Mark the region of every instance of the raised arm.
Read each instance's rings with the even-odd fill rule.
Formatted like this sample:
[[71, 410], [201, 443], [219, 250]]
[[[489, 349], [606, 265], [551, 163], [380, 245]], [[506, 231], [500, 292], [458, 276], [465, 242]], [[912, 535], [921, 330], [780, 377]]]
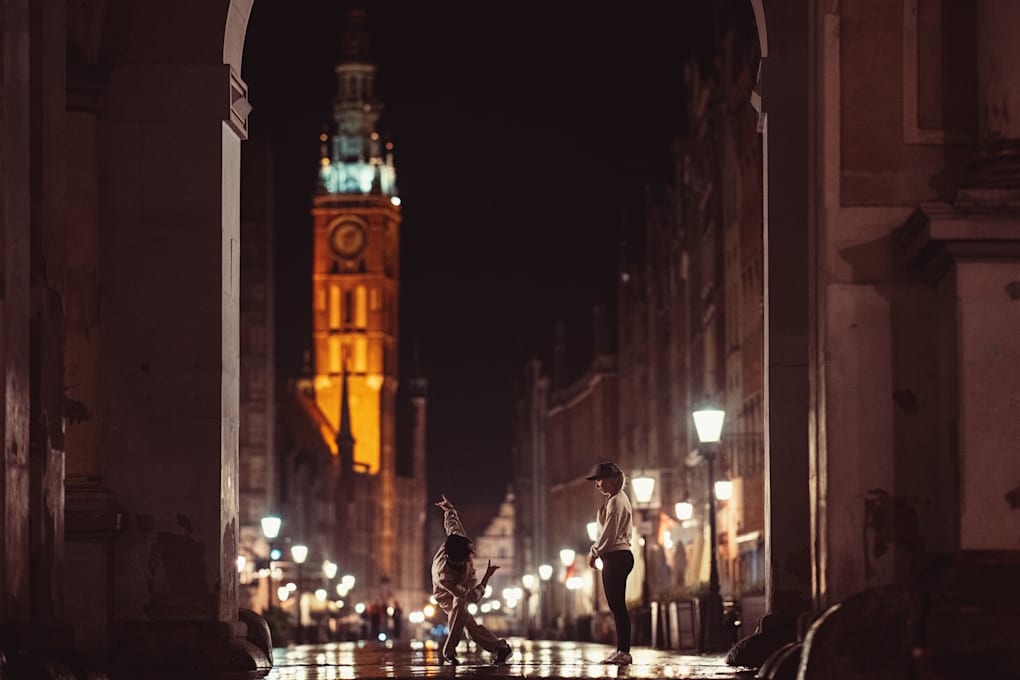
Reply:
[[448, 500], [446, 496], [441, 494], [442, 500], [434, 504], [444, 511], [444, 527], [446, 535], [455, 534], [466, 537], [466, 532], [459, 518], [459, 515], [452, 502]]

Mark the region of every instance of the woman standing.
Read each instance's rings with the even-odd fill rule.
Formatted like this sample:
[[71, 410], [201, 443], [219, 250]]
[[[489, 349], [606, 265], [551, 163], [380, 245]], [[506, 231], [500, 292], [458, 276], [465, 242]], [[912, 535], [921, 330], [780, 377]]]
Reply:
[[630, 652], [631, 624], [625, 598], [627, 577], [634, 567], [634, 558], [630, 549], [633, 530], [632, 511], [630, 500], [624, 491], [624, 475], [617, 465], [611, 462], [597, 463], [586, 479], [595, 481], [596, 489], [607, 498], [597, 512], [598, 535], [589, 553], [589, 566], [595, 567], [596, 559], [601, 558], [603, 564], [602, 579], [608, 605], [614, 617], [617, 636], [617, 651], [602, 662], [609, 664], [627, 665], [633, 661]]

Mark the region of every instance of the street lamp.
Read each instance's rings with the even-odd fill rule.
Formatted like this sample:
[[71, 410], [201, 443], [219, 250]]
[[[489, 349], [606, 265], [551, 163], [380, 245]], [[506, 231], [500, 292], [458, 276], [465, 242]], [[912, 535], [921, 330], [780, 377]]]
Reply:
[[705, 624], [702, 629], [702, 647], [704, 651], [721, 651], [727, 647], [723, 627], [723, 610], [719, 580], [717, 552], [716, 506], [714, 496], [716, 489], [714, 477], [714, 461], [718, 450], [725, 413], [722, 409], [706, 406], [692, 413], [699, 441], [699, 453], [707, 461], [710, 544], [710, 574], [709, 591], [705, 598]]
[[275, 547], [274, 542], [278, 536], [282, 525], [282, 519], [274, 515], [268, 515], [261, 518], [260, 523], [261, 529], [269, 547], [267, 598], [268, 602], [267, 610], [273, 608], [273, 563]]
[[302, 617], [303, 589], [302, 566], [307, 559], [309, 550], [307, 546], [299, 544], [291, 546], [291, 555], [293, 560], [297, 566], [297, 595], [296, 599], [297, 607], [297, 619], [298, 643], [303, 642], [303, 626]]
[[548, 589], [545, 584], [551, 579], [555, 568], [549, 564], [542, 564], [538, 566], [539, 584], [539, 625], [543, 630], [546, 626], [548, 621], [547, 613], [550, 608], [547, 604], [545, 600]]
[[654, 477], [643, 474], [632, 479], [632, 485], [641, 516], [642, 556], [643, 574], [641, 596], [641, 603], [643, 608], [648, 608], [650, 599], [648, 559], [648, 541], [649, 531], [647, 514], [654, 494], [654, 489], [656, 481]]
[[[559, 551], [560, 560], [565, 570], [565, 576], [564, 580], [565, 586], [570, 580], [571, 576], [569, 569], [573, 564], [577, 553], [572, 548], [564, 548]], [[565, 592], [565, 612], [566, 620], [569, 626], [572, 616], [572, 592]], [[572, 635], [569, 639], [573, 639]]]

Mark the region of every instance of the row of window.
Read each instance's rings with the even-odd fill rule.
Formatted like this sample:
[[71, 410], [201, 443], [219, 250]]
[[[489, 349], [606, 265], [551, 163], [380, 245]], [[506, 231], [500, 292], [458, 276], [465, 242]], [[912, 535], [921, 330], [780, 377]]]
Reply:
[[[383, 294], [377, 287], [369, 289], [362, 284], [350, 289], [343, 289], [340, 285], [333, 284], [328, 287], [328, 293], [321, 288], [317, 290], [316, 309], [321, 312], [328, 309], [328, 326], [331, 331], [352, 327], [363, 329], [368, 326], [368, 311], [377, 312], [383, 308]], [[390, 314], [389, 320], [392, 329], [395, 306], [391, 300], [388, 306]]]

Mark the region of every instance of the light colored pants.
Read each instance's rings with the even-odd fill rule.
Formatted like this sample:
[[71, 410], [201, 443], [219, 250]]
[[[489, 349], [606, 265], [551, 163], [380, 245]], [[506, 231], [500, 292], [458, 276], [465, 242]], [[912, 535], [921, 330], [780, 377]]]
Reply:
[[455, 656], [456, 648], [460, 641], [465, 630], [471, 639], [478, 645], [489, 652], [495, 652], [498, 646], [499, 640], [493, 633], [477, 622], [467, 609], [468, 603], [466, 599], [454, 597], [449, 599], [443, 598], [439, 603], [448, 616], [449, 635], [443, 649], [444, 656]]

